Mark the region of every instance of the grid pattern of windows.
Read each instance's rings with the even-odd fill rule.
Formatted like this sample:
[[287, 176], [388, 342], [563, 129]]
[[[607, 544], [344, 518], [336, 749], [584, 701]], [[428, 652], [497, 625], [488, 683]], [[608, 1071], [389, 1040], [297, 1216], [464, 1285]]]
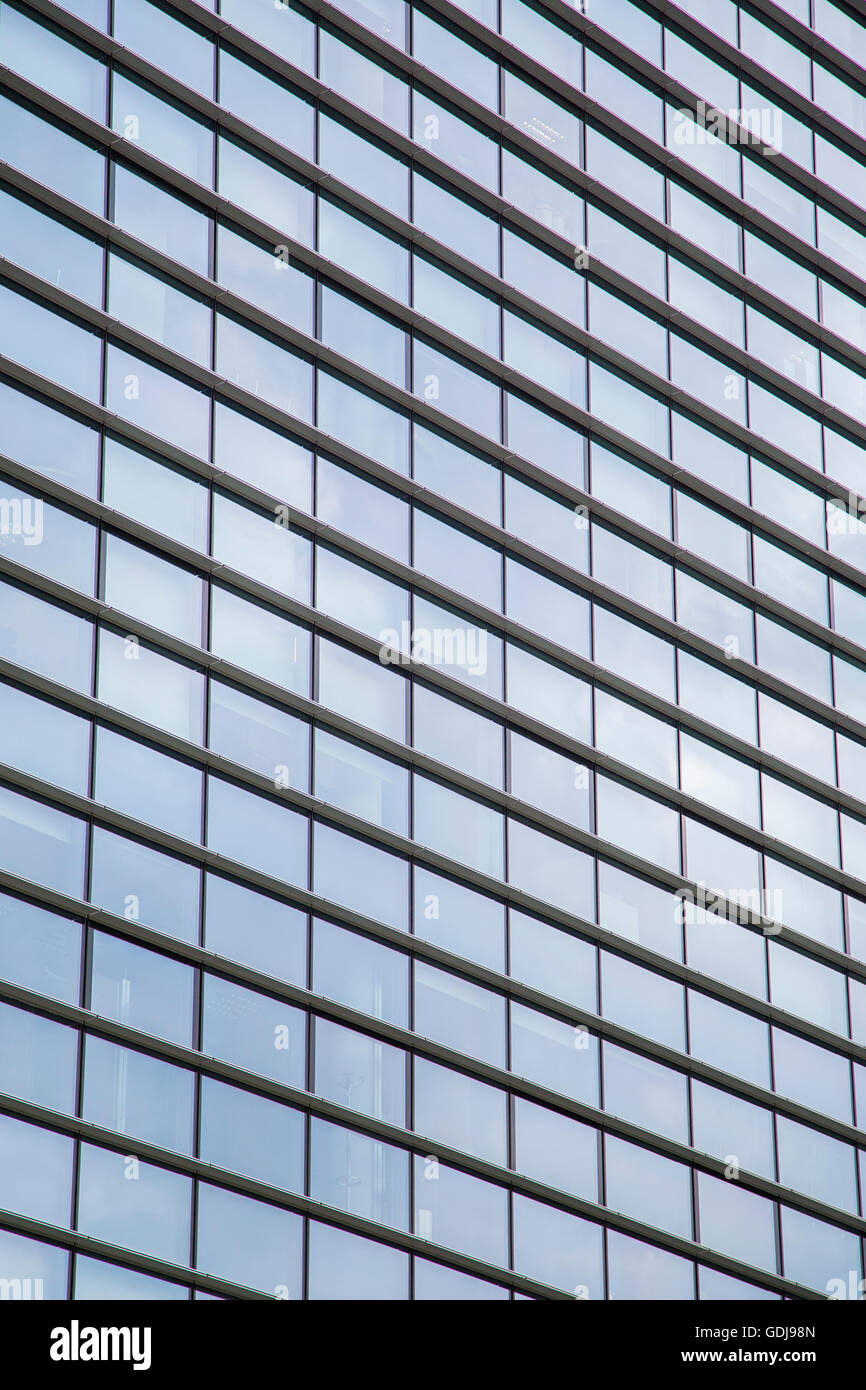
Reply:
[[0, 1278], [39, 1279], [52, 1298], [717, 1299], [848, 1296], [864, 1275], [866, 1176], [866, 203], [866, 23], [830, 0], [538, 3], [242, 0], [1, 0], [0, 5]]

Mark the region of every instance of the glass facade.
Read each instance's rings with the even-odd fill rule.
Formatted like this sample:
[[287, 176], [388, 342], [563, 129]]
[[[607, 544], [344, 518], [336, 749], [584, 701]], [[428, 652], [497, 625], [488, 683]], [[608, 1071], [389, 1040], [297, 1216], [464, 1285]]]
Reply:
[[50, 1299], [710, 1300], [844, 1298], [863, 1288], [866, 1201], [866, 18], [836, 1], [320, 0], [183, 0], [0, 0], [0, 1281], [36, 1281]]

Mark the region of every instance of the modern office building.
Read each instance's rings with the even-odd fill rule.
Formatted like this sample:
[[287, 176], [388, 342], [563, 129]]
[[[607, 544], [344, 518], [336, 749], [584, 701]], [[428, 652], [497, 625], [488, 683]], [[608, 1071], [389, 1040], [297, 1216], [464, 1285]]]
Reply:
[[0, 1294], [3, 1298], [550, 1299], [861, 1298], [866, 1222], [866, 525], [866, 10], [830, 0], [583, 0], [315, 0], [307, 5], [270, 0], [1, 0], [0, 46]]

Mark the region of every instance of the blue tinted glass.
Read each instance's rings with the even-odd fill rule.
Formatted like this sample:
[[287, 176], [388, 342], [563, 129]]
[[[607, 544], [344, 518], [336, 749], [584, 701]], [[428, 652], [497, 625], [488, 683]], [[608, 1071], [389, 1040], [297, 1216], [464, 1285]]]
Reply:
[[203, 987], [202, 1051], [250, 1071], [262, 1074], [289, 1086], [302, 1087], [305, 1079], [306, 1018], [303, 1012], [271, 997], [235, 984], [214, 975], [206, 974]]
[[76, 898], [82, 897], [84, 865], [85, 822], [4, 787], [0, 787], [0, 864], [7, 872], [30, 879]]
[[255, 155], [245, 147], [220, 135], [218, 142], [218, 192], [254, 215], [257, 219], [279, 229], [283, 235], [308, 245], [312, 244], [313, 226], [313, 195], [309, 185], [288, 175], [282, 166]]
[[0, 189], [0, 249], [4, 257], [26, 268], [43, 279], [100, 308], [102, 297], [103, 251], [99, 241], [85, 237], [56, 216], [49, 216], [31, 204]]
[[231, 663], [251, 671], [276, 685], [305, 693], [309, 690], [310, 642], [309, 631], [277, 611], [243, 598], [231, 590], [214, 584], [211, 594], [211, 650]]
[[220, 0], [220, 15], [230, 24], [251, 35], [268, 48], [304, 71], [312, 72], [314, 67], [315, 29], [312, 16], [295, 0], [282, 0], [278, 7], [270, 0]]
[[318, 398], [318, 427], [364, 454], [399, 472], [407, 474], [409, 470], [409, 416], [402, 411], [387, 404], [378, 397], [350, 385], [346, 379], [320, 368], [317, 374]]
[[667, 1135], [684, 1144], [688, 1138], [688, 1096], [686, 1075], [607, 1041], [603, 1045], [605, 1109], [653, 1132]]
[[[786, 1277], [802, 1283], [832, 1297], [859, 1297], [862, 1262], [859, 1238], [852, 1232], [845, 1230], [783, 1205], [780, 1209], [784, 1273]], [[852, 1285], [859, 1292], [851, 1294]]]
[[495, 465], [433, 430], [416, 423], [413, 432], [413, 453], [414, 475], [417, 481], [471, 511], [498, 524], [501, 516], [501, 477], [499, 469]]
[[401, 1127], [406, 1124], [406, 1057], [401, 1049], [319, 1017], [315, 1029], [315, 1093], [342, 1106]]
[[773, 1031], [773, 1049], [775, 1089], [781, 1094], [788, 1096], [811, 1108], [847, 1123], [851, 1123], [852, 1103], [849, 1066], [847, 1058], [774, 1026]]
[[553, 837], [510, 817], [508, 826], [509, 882], [521, 891], [585, 919], [594, 918], [594, 865], [591, 857], [564, 841]]
[[102, 932], [93, 932], [92, 945], [91, 1010], [135, 1029], [188, 1046], [192, 1040], [195, 973], [191, 967], [156, 952]]
[[0, 1176], [6, 1209], [37, 1220], [68, 1228], [70, 1224], [72, 1185], [72, 1162], [74, 1143], [71, 1137], [4, 1115], [0, 1115]]
[[155, 531], [168, 535], [199, 550], [206, 549], [208, 491], [204, 485], [192, 475], [163, 463], [109, 436], [104, 443], [103, 499], [108, 505], [141, 521]]
[[210, 406], [206, 393], [193, 387], [141, 358], [135, 357], [114, 344], [109, 344], [106, 356], [106, 404], [119, 415], [149, 432], [155, 428], [161, 438], [166, 439], [188, 453], [203, 458], [208, 455]]
[[90, 692], [92, 677], [92, 623], [68, 609], [49, 602], [24, 589], [4, 582], [0, 584], [3, 611], [0, 623], [0, 652], [4, 659], [55, 679], [76, 690]]
[[458, 359], [437, 349], [417, 338], [414, 345], [414, 390], [416, 394], [455, 419], [487, 436], [498, 440], [500, 436], [500, 389], [494, 381], [472, 370]]
[[499, 971], [503, 970], [505, 955], [505, 914], [503, 904], [416, 864], [413, 875], [414, 906], [413, 929], [415, 934], [448, 950]]
[[596, 1202], [598, 1198], [598, 1131], [571, 1118], [518, 1097], [515, 1104], [516, 1157], [514, 1167], [520, 1172], [549, 1186]]
[[[320, 458], [318, 472], [317, 513], [325, 521], [398, 559], [409, 561], [409, 506], [404, 500], [357, 474], [324, 458]], [[336, 555], [328, 552], [331, 569], [339, 569], [342, 562]]]
[[689, 1044], [691, 1053], [710, 1065], [750, 1081], [766, 1089], [770, 1085], [768, 1029], [766, 1023], [709, 997], [690, 990], [688, 994], [689, 1024]]
[[88, 1035], [85, 1046], [83, 1116], [93, 1123], [172, 1150], [188, 1153], [192, 1152], [194, 1119], [194, 1073], [102, 1039]]
[[215, 370], [245, 390], [299, 419], [309, 421], [312, 415], [312, 368], [310, 360], [289, 350], [276, 340], [254, 331], [225, 314], [217, 314]]
[[237, 234], [220, 223], [217, 238], [217, 276], [220, 283], [239, 296], [293, 327], [310, 334], [313, 330], [313, 279], [309, 273], [291, 263], [282, 247], [276, 255], [273, 246], [265, 246]]
[[419, 313], [449, 329], [484, 352], [498, 356], [500, 349], [499, 301], [491, 295], [484, 295], [477, 291], [468, 279], [455, 275], [438, 262], [416, 253], [413, 260], [413, 306]]
[[435, 758], [495, 786], [502, 786], [504, 777], [504, 752], [503, 729], [499, 723], [479, 713], [468, 706], [446, 697], [417, 682], [414, 686], [413, 715], [413, 730], [415, 747]]
[[298, 717], [221, 682], [211, 681], [210, 693], [209, 744], [215, 752], [253, 769], [272, 780], [277, 787], [293, 787], [307, 791], [309, 780], [309, 724]]
[[503, 196], [536, 221], [546, 226], [578, 247], [584, 242], [584, 200], [563, 181], [543, 171], [539, 166], [506, 146], [503, 150]]
[[307, 856], [308, 822], [306, 817], [272, 799], [263, 797], [219, 778], [210, 777], [208, 786], [207, 845], [217, 852], [246, 864], [274, 878], [304, 886], [307, 881]]
[[150, 1301], [187, 1300], [189, 1291], [185, 1286], [144, 1274], [140, 1271], [122, 1267], [79, 1254], [75, 1260], [74, 1300], [125, 1301], [146, 1300]]
[[590, 772], [584, 765], [512, 730], [510, 736], [510, 788], [513, 795], [571, 825], [583, 829], [589, 829], [592, 788]]
[[118, 226], [177, 261], [202, 274], [208, 274], [210, 221], [205, 213], [120, 163], [113, 165], [113, 219]]
[[367, 937], [345, 929], [323, 919], [316, 919], [314, 923], [313, 968], [313, 992], [335, 999], [351, 1008], [402, 1027], [409, 1027], [409, 957]]
[[408, 928], [408, 862], [400, 857], [318, 821], [315, 826], [313, 892], [373, 919], [403, 930]]
[[596, 1012], [596, 950], [588, 942], [512, 908], [509, 915], [510, 974], [532, 987], [591, 1011]]
[[108, 308], [110, 314], [162, 344], [207, 368], [211, 366], [211, 310], [209, 304], [181, 289], [178, 283], [153, 274], [140, 263], [112, 251], [109, 255]]
[[314, 1117], [311, 1132], [311, 1197], [337, 1208], [404, 1231], [409, 1228], [409, 1154], [404, 1150]]
[[131, 80], [115, 71], [112, 86], [112, 129], [118, 134], [139, 145], [146, 151], [196, 181], [210, 187], [213, 179], [213, 132], [209, 126], [195, 118], [178, 103], [158, 97], [154, 91]]
[[508, 1299], [509, 1295], [506, 1288], [469, 1275], [465, 1273], [416, 1256], [414, 1263], [414, 1300], [419, 1301], [471, 1301]]
[[405, 386], [406, 372], [406, 335], [402, 329], [359, 301], [325, 285], [321, 288], [320, 309], [320, 335], [323, 343], [337, 352], [400, 387]]
[[377, 224], [328, 197], [322, 196], [319, 200], [318, 248], [321, 254], [358, 274], [366, 283], [403, 302], [408, 302], [409, 257], [406, 243], [385, 233]]
[[210, 950], [282, 980], [300, 984], [306, 979], [306, 915], [296, 908], [215, 874], [206, 874], [205, 946]]
[[309, 538], [287, 522], [284, 509], [268, 512], [242, 504], [220, 492], [214, 495], [213, 516], [212, 553], [221, 564], [237, 570], [287, 596], [309, 603], [311, 582], [310, 573], [311, 548]]
[[99, 439], [96, 429], [50, 407], [38, 400], [0, 381], [0, 450], [9, 457], [90, 496], [95, 496]]
[[311, 1220], [310, 1227], [309, 1275], [308, 1297], [312, 1300], [341, 1301], [351, 1300], [372, 1301], [409, 1299], [409, 1257], [407, 1253], [342, 1229]]
[[507, 1097], [504, 1091], [416, 1055], [414, 1077], [415, 1083], [413, 1128], [419, 1133], [501, 1165], [506, 1163], [506, 1121]]
[[4, 354], [33, 371], [54, 380], [67, 389], [93, 402], [99, 398], [99, 377], [102, 352], [100, 336], [84, 329], [72, 320], [50, 310], [31, 298], [0, 284], [0, 347]]
[[399, 131], [406, 132], [408, 116], [409, 84], [383, 62], [376, 60], [370, 52], [342, 39], [336, 32], [322, 25], [320, 31], [319, 69], [321, 79], [341, 95]]
[[161, 7], [146, 0], [116, 0], [113, 10], [113, 30], [115, 38], [175, 77], [183, 84], [209, 97], [213, 95], [214, 44], [187, 21], [175, 18]]
[[90, 594], [94, 586], [94, 528], [71, 512], [61, 509], [0, 477], [0, 505], [3, 517], [0, 550], [15, 562], [34, 569], [61, 583]]
[[605, 1138], [606, 1204], [612, 1209], [622, 1212], [636, 1220], [687, 1239], [692, 1237], [692, 1215], [691, 1170], [687, 1165], [675, 1162], [663, 1155], [653, 1153], [608, 1133]]
[[279, 1299], [296, 1299], [301, 1297], [303, 1221], [299, 1215], [202, 1182], [198, 1189], [196, 1267], [202, 1271], [247, 1287], [259, 1290]]
[[75, 1108], [74, 1094], [77, 1071], [78, 1030], [3, 1002], [0, 1006], [0, 1086], [3, 1092], [49, 1109], [71, 1114]]
[[475, 203], [463, 196], [459, 197], [444, 184], [415, 168], [413, 175], [413, 219], [416, 225], [435, 239], [458, 250], [470, 260], [495, 274], [499, 272], [499, 229], [497, 220]]
[[87, 795], [89, 748], [89, 721], [9, 685], [0, 687], [0, 761], [80, 794]]
[[308, 159], [313, 157], [314, 133], [314, 108], [312, 102], [293, 89], [226, 49], [222, 49], [220, 55], [220, 105]]
[[202, 809], [202, 774], [200, 769], [160, 752], [156, 749], [100, 726], [97, 732], [96, 768], [94, 796], [96, 800], [143, 821], [160, 826], [170, 833], [197, 843], [201, 840]]
[[381, 143], [358, 133], [347, 123], [323, 109], [320, 116], [319, 129], [319, 164], [351, 187], [362, 189], [365, 195], [397, 215], [406, 218], [409, 211], [409, 162], [394, 155]]
[[694, 1265], [683, 1257], [636, 1240], [612, 1229], [608, 1234], [609, 1282], [608, 1297], [613, 1300], [629, 1300], [680, 1301], [694, 1299]]
[[413, 835], [416, 841], [493, 877], [502, 877], [504, 873], [504, 825], [501, 813], [438, 782], [416, 775], [414, 779], [414, 816]]
[[0, 1231], [0, 1278], [20, 1282], [17, 1289], [11, 1284], [9, 1297], [26, 1299], [35, 1298], [62, 1300], [67, 1298], [68, 1265], [69, 1255], [67, 1251], [57, 1246], [46, 1244], [12, 1232]]
[[579, 1299], [597, 1299], [603, 1297], [604, 1289], [602, 1242], [602, 1228], [597, 1224], [517, 1194], [514, 1199], [514, 1261], [516, 1270], [545, 1284], [565, 1290]]
[[78, 1000], [81, 951], [81, 924], [5, 894], [0, 894], [0, 976], [42, 994], [74, 1003]]
[[597, 1040], [583, 1025], [572, 1025], [550, 1017], [515, 1001], [511, 1010], [511, 1070], [538, 1082], [545, 1087], [598, 1106], [599, 1084], [599, 1056]]
[[433, 1158], [415, 1155], [415, 1230], [419, 1236], [483, 1260], [488, 1263], [503, 1265], [507, 1264], [507, 1193], [505, 1189], [442, 1164]]
[[133, 633], [123, 636], [102, 627], [100, 632], [97, 689], [99, 698], [108, 704], [187, 739], [200, 742], [202, 736], [204, 685], [201, 672], [140, 643]]
[[217, 400], [214, 412], [214, 462], [216, 466], [281, 500], [285, 500], [305, 511], [310, 511], [312, 460], [311, 450], [288, 436]]
[[464, 1053], [500, 1067], [505, 1065], [506, 1037], [505, 997], [453, 974], [436, 968], [422, 961], [416, 961], [414, 973], [414, 1027], [417, 1032]]
[[376, 661], [361, 656], [348, 648], [320, 637], [318, 645], [318, 701], [325, 707], [345, 715], [368, 728], [402, 741], [405, 729], [407, 687], [404, 678]]
[[44, 184], [99, 216], [105, 213], [105, 156], [88, 143], [73, 137], [52, 123], [42, 119], [27, 108], [0, 94], [0, 156]]
[[296, 1192], [303, 1190], [305, 1120], [301, 1112], [272, 1100], [204, 1076], [202, 1080], [200, 1152], [202, 1160], [277, 1187]]
[[408, 769], [323, 729], [317, 729], [314, 736], [315, 796], [365, 820], [398, 834], [408, 835], [409, 787]]
[[183, 1266], [189, 1263], [189, 1231], [192, 1182], [188, 1177], [141, 1161], [137, 1158], [88, 1144], [82, 1144], [80, 1157], [78, 1230], [99, 1240], [140, 1251]]
[[484, 133], [479, 123], [460, 118], [451, 106], [439, 102], [424, 88], [418, 87], [413, 94], [413, 138], [444, 162], [452, 165], [468, 178], [494, 192], [499, 192], [499, 151], [497, 142]]

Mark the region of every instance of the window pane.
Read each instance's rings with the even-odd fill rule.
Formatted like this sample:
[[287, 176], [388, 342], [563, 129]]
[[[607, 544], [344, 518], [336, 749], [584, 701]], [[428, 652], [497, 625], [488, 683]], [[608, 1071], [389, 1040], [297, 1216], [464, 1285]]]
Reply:
[[315, 1221], [310, 1221], [309, 1298], [313, 1300], [341, 1301], [350, 1300], [403, 1300], [409, 1297], [409, 1257], [407, 1253], [347, 1231]]
[[95, 930], [92, 943], [91, 1007], [94, 1012], [116, 1020], [132, 1028], [188, 1046], [192, 1044], [192, 1020], [195, 973], [193, 968], [159, 953]]
[[501, 1067], [505, 1065], [506, 1038], [505, 997], [418, 960], [414, 970], [414, 1027], [418, 1033], [468, 1055]]
[[80, 1157], [78, 1229], [98, 1240], [135, 1250], [181, 1265], [189, 1264], [191, 1180], [187, 1177], [108, 1149], [82, 1143]]
[[311, 1197], [336, 1208], [402, 1230], [409, 1229], [409, 1155], [407, 1151], [313, 1116], [311, 1132]]
[[186, 941], [197, 942], [199, 929], [200, 872], [197, 866], [96, 826], [92, 833], [90, 901], [107, 911], [134, 921], [141, 920], [157, 930]]
[[315, 842], [313, 892], [368, 917], [403, 930], [408, 930], [408, 862], [396, 855], [317, 821], [315, 828]]
[[202, 1051], [246, 1070], [265, 1075], [289, 1087], [302, 1088], [305, 1079], [306, 1015], [300, 1010], [270, 997], [210, 974], [205, 974], [203, 992]]
[[0, 863], [7, 872], [45, 885], [75, 898], [81, 898], [83, 889], [85, 838], [85, 822], [4, 787], [0, 787]]
[[53, 1020], [4, 1002], [0, 1004], [0, 1085], [4, 1094], [14, 1096], [39, 1106], [69, 1114], [74, 1113], [77, 1072], [78, 1031]]
[[188, 1154], [193, 1150], [195, 1073], [88, 1034], [86, 1039], [84, 1073], [83, 1117], [91, 1122], [158, 1146]]
[[316, 1021], [315, 1061], [315, 1093], [342, 1106], [401, 1127], [406, 1124], [406, 1058], [402, 1050], [366, 1035], [318, 1017]]
[[415, 935], [494, 970], [503, 971], [505, 958], [505, 911], [504, 904], [416, 864], [413, 873], [414, 899], [413, 929]]
[[514, 1260], [516, 1270], [551, 1286], [566, 1290], [579, 1299], [598, 1299], [603, 1297], [604, 1285], [602, 1246], [602, 1228], [597, 1224], [533, 1200], [517, 1193], [514, 1198]]
[[415, 1231], [418, 1236], [460, 1251], [491, 1264], [505, 1265], [508, 1261], [507, 1248], [507, 1193], [505, 1189], [440, 1163], [436, 1160], [415, 1155]]
[[4, 1115], [0, 1115], [0, 1176], [6, 1209], [36, 1220], [68, 1228], [70, 1223], [74, 1142], [71, 1137]]
[[238, 960], [258, 971], [291, 983], [301, 984], [306, 980], [307, 916], [297, 908], [215, 874], [208, 873], [206, 877], [205, 912], [205, 945], [207, 949], [234, 960]]
[[76, 1002], [79, 996], [79, 976], [81, 956], [81, 924], [4, 893], [0, 897], [0, 976], [35, 992], [67, 1002]]
[[420, 1134], [503, 1166], [506, 1161], [506, 1119], [507, 1097], [504, 1091], [415, 1055], [415, 1108], [413, 1128]]
[[279, 1299], [297, 1299], [301, 1297], [302, 1269], [303, 1220], [299, 1215], [206, 1183], [198, 1185], [196, 1264], [201, 1271], [268, 1294]]
[[209, 1077], [202, 1076], [200, 1153], [203, 1160], [274, 1186], [296, 1192], [303, 1191], [305, 1120], [303, 1114], [293, 1108]]

